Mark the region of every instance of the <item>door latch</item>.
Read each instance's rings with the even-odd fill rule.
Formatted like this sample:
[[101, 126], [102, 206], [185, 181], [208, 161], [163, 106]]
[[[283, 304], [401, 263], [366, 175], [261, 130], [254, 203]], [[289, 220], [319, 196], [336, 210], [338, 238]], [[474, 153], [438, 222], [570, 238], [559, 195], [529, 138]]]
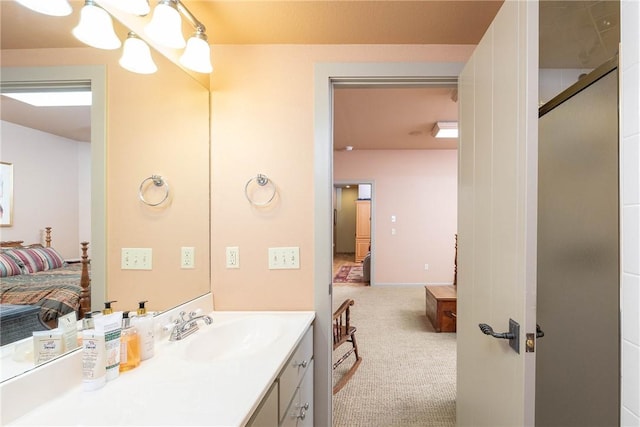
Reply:
[[544, 333], [541, 329], [539, 325], [537, 323], [536, 328], [536, 333], [527, 333], [526, 336], [526, 352], [535, 352], [535, 339], [540, 338], [544, 337]]
[[489, 335], [495, 338], [504, 339], [508, 339], [510, 347], [519, 354], [519, 324], [515, 321], [513, 319], [509, 319], [509, 332], [499, 333], [494, 332], [492, 327], [487, 324], [479, 324], [479, 328], [484, 334]]

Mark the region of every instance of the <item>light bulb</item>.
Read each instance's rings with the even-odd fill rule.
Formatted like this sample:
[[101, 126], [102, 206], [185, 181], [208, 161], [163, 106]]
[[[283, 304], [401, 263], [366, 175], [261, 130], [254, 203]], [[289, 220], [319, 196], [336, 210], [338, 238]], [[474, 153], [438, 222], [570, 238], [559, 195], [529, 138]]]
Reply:
[[103, 9], [95, 4], [93, 0], [86, 0], [81, 12], [79, 24], [72, 30], [73, 35], [79, 40], [88, 45], [97, 48], [111, 50], [119, 48], [122, 45], [115, 33], [110, 15]]
[[72, 8], [67, 0], [15, 0], [20, 4], [36, 12], [52, 16], [69, 16], [72, 12]]
[[152, 58], [149, 46], [134, 33], [130, 32], [124, 43], [122, 58], [121, 56], [119, 63], [122, 67], [132, 72], [143, 74], [151, 74], [157, 72], [157, 67]]
[[148, 0], [103, 0], [114, 7], [126, 13], [141, 16], [145, 16], [150, 12], [150, 8]]
[[180, 14], [177, 9], [175, 3], [171, 0], [161, 0], [154, 9], [151, 21], [145, 27], [144, 31], [153, 41], [165, 47], [179, 49], [184, 48], [186, 44], [182, 32], [182, 22]]
[[206, 35], [200, 31], [197, 31], [188, 41], [185, 49], [179, 60], [182, 65], [191, 70], [202, 73], [212, 73], [212, 67], [210, 57], [210, 47], [207, 41]]

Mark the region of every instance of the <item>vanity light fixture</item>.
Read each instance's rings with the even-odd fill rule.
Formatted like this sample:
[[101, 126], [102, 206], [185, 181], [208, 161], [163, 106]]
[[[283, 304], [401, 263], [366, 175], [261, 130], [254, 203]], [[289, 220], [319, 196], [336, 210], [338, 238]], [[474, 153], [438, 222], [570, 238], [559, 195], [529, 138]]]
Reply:
[[450, 122], [438, 121], [434, 126], [431, 131], [432, 135], [436, 138], [458, 138], [458, 122]]
[[124, 43], [122, 56], [119, 61], [119, 64], [124, 68], [132, 72], [142, 74], [151, 74], [157, 72], [157, 67], [152, 58], [149, 46], [133, 32], [129, 32], [127, 38]]
[[191, 70], [202, 73], [212, 73], [212, 66], [210, 58], [210, 48], [206, 34], [198, 28], [195, 33], [187, 42], [186, 48], [179, 60], [182, 65]]
[[178, 10], [178, 2], [175, 0], [160, 0], [155, 8], [150, 22], [145, 27], [145, 33], [155, 42], [165, 47], [179, 49], [184, 48], [186, 44], [182, 32], [182, 22], [180, 14]]
[[114, 31], [112, 19], [108, 12], [103, 9], [92, 0], [85, 0], [85, 4], [81, 10], [80, 21], [78, 25], [72, 30], [73, 35], [79, 40], [88, 45], [96, 48], [110, 50], [116, 49], [120, 47], [121, 43]]
[[15, 0], [20, 4], [36, 12], [52, 16], [69, 16], [72, 12], [72, 8], [68, 1], [69, 0]]

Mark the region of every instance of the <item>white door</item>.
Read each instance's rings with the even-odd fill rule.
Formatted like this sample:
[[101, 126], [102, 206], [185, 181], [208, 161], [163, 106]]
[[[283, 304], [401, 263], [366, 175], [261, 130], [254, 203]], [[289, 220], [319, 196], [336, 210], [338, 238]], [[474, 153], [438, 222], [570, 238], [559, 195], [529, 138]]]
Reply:
[[[526, 333], [535, 333], [536, 269], [537, 156], [538, 14], [538, 2], [507, 0], [460, 75], [459, 90], [461, 135], [459, 142], [458, 277], [457, 336], [458, 340], [457, 423], [461, 426], [521, 426], [534, 425], [535, 372], [535, 353], [525, 351]], [[509, 332], [510, 318], [519, 324], [519, 353], [510, 347], [509, 340], [484, 335], [478, 324], [488, 324], [497, 333]]]

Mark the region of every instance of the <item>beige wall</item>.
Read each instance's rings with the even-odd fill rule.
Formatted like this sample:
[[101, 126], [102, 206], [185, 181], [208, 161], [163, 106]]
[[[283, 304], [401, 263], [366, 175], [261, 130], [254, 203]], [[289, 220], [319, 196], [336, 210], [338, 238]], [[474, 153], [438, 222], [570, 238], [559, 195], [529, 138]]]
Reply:
[[[72, 49], [4, 50], [2, 56], [2, 66], [35, 66], [107, 64], [107, 237], [107, 298], [119, 301], [114, 307], [121, 310], [137, 309], [137, 301], [149, 299], [148, 307], [153, 310], [166, 309], [209, 291], [209, 183], [208, 92], [159, 54], [154, 57], [160, 71], [152, 76], [136, 75], [121, 68], [117, 63], [120, 51], [103, 51], [91, 48]], [[171, 185], [171, 203], [162, 208], [150, 208], [138, 201], [138, 189], [142, 180], [153, 174], [163, 175]], [[153, 269], [149, 271], [120, 270], [121, 251], [123, 247], [144, 247], [153, 249]], [[180, 270], [180, 246], [194, 246], [196, 256], [194, 270]]]
[[[216, 308], [224, 310], [241, 309], [313, 309], [314, 205], [313, 199], [314, 135], [313, 109], [314, 67], [317, 62], [453, 62], [466, 60], [472, 51], [472, 46], [349, 45], [345, 46], [310, 45], [249, 45], [245, 46], [213, 45], [212, 55], [215, 69], [212, 78], [212, 286]], [[245, 182], [258, 173], [266, 174], [278, 185], [279, 199], [268, 209], [257, 209], [249, 205], [243, 194]], [[272, 246], [300, 246], [300, 270], [268, 270], [267, 249]], [[240, 269], [225, 269], [225, 246], [238, 246], [240, 250]]]
[[0, 228], [1, 240], [22, 240], [26, 243], [44, 243], [44, 227], [52, 226], [52, 245], [65, 258], [77, 258], [81, 256], [80, 236], [86, 235], [86, 227], [90, 229], [90, 225], [79, 223], [79, 213], [87, 204], [86, 197], [81, 197], [81, 191], [91, 192], [83, 188], [82, 181], [90, 181], [90, 171], [86, 171], [80, 164], [91, 148], [88, 143], [73, 140], [8, 122], [2, 121], [0, 125], [0, 149], [2, 162], [13, 163], [14, 196], [13, 201], [13, 226]]
[[[453, 282], [454, 251], [457, 215], [457, 150], [367, 150], [347, 152], [334, 152], [334, 179], [338, 181], [369, 179], [375, 182], [372, 208], [373, 222], [373, 267], [375, 284], [444, 284]], [[396, 216], [396, 223], [391, 223], [391, 216]], [[425, 271], [424, 264], [429, 264], [429, 269]], [[392, 227], [397, 234], [391, 234]]]

